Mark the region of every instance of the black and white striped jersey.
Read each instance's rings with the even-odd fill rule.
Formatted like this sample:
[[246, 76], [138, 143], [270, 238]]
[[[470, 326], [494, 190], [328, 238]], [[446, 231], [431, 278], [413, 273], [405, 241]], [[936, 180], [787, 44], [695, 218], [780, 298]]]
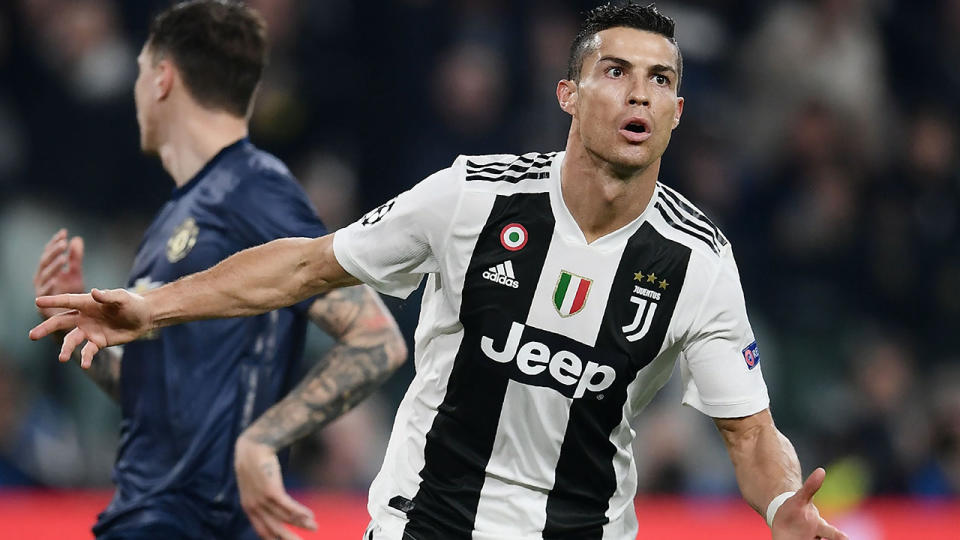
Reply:
[[740, 417], [758, 412], [769, 406], [755, 342], [747, 317], [737, 270], [728, 240], [699, 210], [673, 190], [659, 183], [649, 204], [634, 222], [588, 244], [561, 198], [560, 175], [563, 153], [463, 157], [334, 235], [335, 256], [348, 272], [384, 293], [405, 298], [427, 276], [415, 348], [416, 375], [398, 411], [382, 469], [370, 489], [369, 510], [382, 533], [376, 538], [519, 540], [564, 538], [633, 540], [638, 532], [633, 502], [637, 484], [630, 423], [668, 379], [678, 361], [684, 384], [684, 402], [713, 417]]

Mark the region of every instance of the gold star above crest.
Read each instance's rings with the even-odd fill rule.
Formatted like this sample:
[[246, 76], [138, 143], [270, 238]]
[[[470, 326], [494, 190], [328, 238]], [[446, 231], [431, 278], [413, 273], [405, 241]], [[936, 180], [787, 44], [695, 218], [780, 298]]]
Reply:
[[667, 281], [664, 279], [659, 282], [659, 288], [665, 290], [668, 286], [669, 285]]
[[641, 272], [634, 273], [634, 280], [639, 281], [637, 282], [642, 282], [644, 275], [641, 270]]
[[650, 273], [647, 277], [647, 282], [650, 283], [655, 283], [657, 278], [656, 279], [656, 275], [654, 273]]

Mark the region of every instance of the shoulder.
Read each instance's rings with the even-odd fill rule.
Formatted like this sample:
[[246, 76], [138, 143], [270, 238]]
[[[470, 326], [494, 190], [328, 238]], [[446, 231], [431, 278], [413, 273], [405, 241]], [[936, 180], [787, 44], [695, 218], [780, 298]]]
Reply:
[[449, 169], [463, 185], [465, 189], [481, 191], [494, 191], [511, 190], [524, 191], [532, 189], [537, 190], [545, 190], [551, 170], [559, 152], [530, 152], [523, 154], [459, 155]]
[[655, 192], [650, 221], [661, 234], [690, 248], [698, 257], [715, 264], [720, 264], [730, 249], [730, 242], [723, 233], [708, 216], [685, 197], [674, 189], [658, 181]]
[[230, 178], [220, 184], [226, 189], [225, 197], [229, 202], [240, 204], [244, 203], [262, 205], [266, 203], [280, 201], [287, 199], [297, 201], [306, 200], [306, 195], [299, 183], [284, 163], [279, 158], [250, 144], [223, 162], [224, 173]]

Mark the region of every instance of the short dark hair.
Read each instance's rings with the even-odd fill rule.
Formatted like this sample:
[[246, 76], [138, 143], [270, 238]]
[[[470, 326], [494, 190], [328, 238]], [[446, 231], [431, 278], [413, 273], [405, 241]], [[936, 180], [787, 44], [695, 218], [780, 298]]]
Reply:
[[240, 116], [246, 116], [267, 61], [266, 23], [257, 12], [241, 3], [224, 0], [191, 0], [174, 5], [159, 14], [151, 22], [147, 44], [155, 60], [167, 55], [177, 67], [188, 91], [199, 104], [209, 109], [218, 109]]
[[609, 3], [598, 6], [587, 12], [576, 36], [571, 46], [568, 67], [567, 79], [574, 80], [579, 78], [584, 58], [589, 51], [591, 38], [599, 32], [613, 27], [627, 27], [659, 34], [668, 39], [677, 49], [678, 89], [682, 72], [682, 57], [674, 35], [675, 27], [674, 20], [660, 13], [654, 4], [643, 6], [630, 2], [619, 5]]

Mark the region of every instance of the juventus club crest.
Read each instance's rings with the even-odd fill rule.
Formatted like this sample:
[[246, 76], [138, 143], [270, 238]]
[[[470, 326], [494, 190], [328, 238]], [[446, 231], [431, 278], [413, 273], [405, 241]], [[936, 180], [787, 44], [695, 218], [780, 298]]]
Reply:
[[637, 306], [632, 322], [622, 327], [622, 331], [626, 334], [627, 342], [635, 342], [646, 336], [650, 329], [662, 293], [647, 287], [655, 287], [663, 291], [667, 290], [669, 284], [666, 279], [660, 279], [653, 273], [645, 274], [641, 271], [634, 274], [634, 280], [642, 284], [634, 286], [633, 292], [629, 301]]
[[554, 305], [558, 312], [563, 317], [568, 317], [573, 315], [580, 311], [585, 304], [588, 295], [592, 280], [563, 270], [558, 281], [554, 294]]

